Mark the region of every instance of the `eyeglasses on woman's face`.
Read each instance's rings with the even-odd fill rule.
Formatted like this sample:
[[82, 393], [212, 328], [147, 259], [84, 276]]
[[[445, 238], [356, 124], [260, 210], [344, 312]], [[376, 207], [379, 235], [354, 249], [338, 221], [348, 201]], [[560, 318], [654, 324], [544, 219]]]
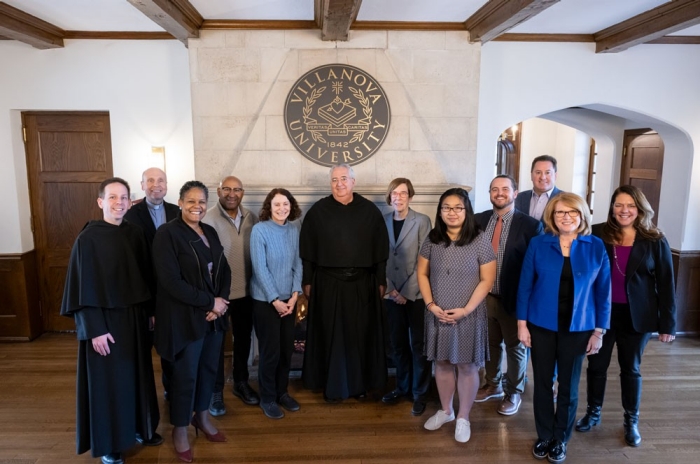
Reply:
[[442, 213], [447, 213], [454, 212], [458, 214], [462, 213], [465, 209], [465, 207], [461, 206], [449, 207], [451, 206], [442, 206], [441, 209]]
[[566, 215], [567, 215], [571, 218], [576, 218], [580, 216], [580, 212], [577, 210], [570, 210], [566, 211], [554, 211], [554, 215], [558, 218], [562, 218]]

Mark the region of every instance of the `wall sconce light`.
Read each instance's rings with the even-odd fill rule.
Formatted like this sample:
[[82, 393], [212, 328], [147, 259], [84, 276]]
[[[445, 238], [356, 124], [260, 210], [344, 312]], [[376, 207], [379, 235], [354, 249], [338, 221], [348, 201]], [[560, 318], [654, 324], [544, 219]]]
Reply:
[[166, 168], [165, 155], [165, 146], [151, 146], [151, 153], [148, 165], [148, 167], [157, 167], [161, 169], [165, 172]]

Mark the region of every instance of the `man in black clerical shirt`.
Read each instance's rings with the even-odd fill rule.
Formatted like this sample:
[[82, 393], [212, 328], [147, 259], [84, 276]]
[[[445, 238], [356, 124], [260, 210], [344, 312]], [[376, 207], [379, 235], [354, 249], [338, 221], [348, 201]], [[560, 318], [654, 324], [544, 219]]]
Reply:
[[150, 329], [153, 325], [153, 279], [148, 248], [142, 229], [123, 219], [130, 205], [128, 184], [122, 179], [114, 177], [101, 182], [97, 203], [103, 212], [103, 219], [89, 222], [77, 238], [71, 252], [61, 310], [62, 315], [74, 318], [79, 342], [77, 374], [77, 454], [91, 450], [93, 457], [102, 457], [103, 464], [119, 464], [123, 462], [122, 452], [132, 447], [138, 435], [143, 444], [157, 445], [164, 441], [156, 431], [159, 421], [159, 415], [151, 357]]
[[386, 289], [386, 265], [389, 249], [387, 229], [382, 214], [373, 203], [354, 192], [355, 174], [348, 164], [332, 166], [330, 173], [332, 195], [321, 199], [310, 208], [303, 222], [300, 237], [300, 254], [303, 261], [303, 290], [309, 301], [308, 326], [303, 372], [304, 385], [309, 389], [323, 390], [326, 401], [335, 402], [352, 396], [359, 397], [372, 390], [381, 390], [385, 387], [387, 376], [381, 299]]
[[[138, 225], [143, 231], [150, 249], [157, 229], [162, 225], [178, 217], [180, 213], [179, 207], [164, 200], [167, 193], [167, 177], [164, 171], [156, 167], [152, 167], [145, 170], [142, 175], [141, 187], [145, 194], [144, 198], [129, 209], [124, 217], [128, 222]], [[161, 358], [162, 380], [166, 400], [168, 399], [169, 383], [172, 373], [171, 363]], [[141, 437], [136, 437], [140, 443], [149, 444], [143, 441]]]

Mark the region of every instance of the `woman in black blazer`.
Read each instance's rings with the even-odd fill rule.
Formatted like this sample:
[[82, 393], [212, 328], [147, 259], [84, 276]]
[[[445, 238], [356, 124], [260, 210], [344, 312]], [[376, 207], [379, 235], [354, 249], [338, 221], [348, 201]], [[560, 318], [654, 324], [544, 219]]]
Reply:
[[612, 279], [612, 302], [611, 329], [603, 335], [603, 346], [599, 353], [588, 357], [587, 382], [587, 414], [576, 423], [576, 431], [586, 432], [599, 423], [604, 396], [608, 369], [611, 359], [613, 345], [617, 344], [624, 415], [624, 439], [629, 446], [638, 446], [642, 441], [637, 427], [641, 397], [642, 379], [640, 372], [641, 357], [652, 332], [659, 332], [659, 341], [667, 343], [675, 339], [676, 316], [673, 267], [670, 248], [666, 239], [652, 222], [654, 212], [641, 190], [633, 186], [626, 185], [618, 188], [613, 194], [607, 222], [593, 226], [593, 234], [602, 238], [605, 243], [610, 262]]
[[226, 327], [226, 318], [222, 317], [227, 311], [231, 272], [216, 231], [210, 226], [201, 222], [207, 211], [208, 189], [199, 181], [189, 181], [181, 188], [179, 202], [181, 216], [158, 228], [153, 245], [153, 257], [157, 278], [157, 292], [155, 338], [154, 343], [159, 354], [172, 363], [173, 370], [169, 394], [171, 423], [174, 427], [172, 435], [175, 449], [179, 459], [185, 462], [192, 462], [192, 452], [189, 445], [187, 428], [191, 422], [197, 433], [200, 428], [209, 441], [221, 442], [227, 439], [212, 423], [208, 412], [209, 402], [214, 386], [218, 365], [219, 353]]

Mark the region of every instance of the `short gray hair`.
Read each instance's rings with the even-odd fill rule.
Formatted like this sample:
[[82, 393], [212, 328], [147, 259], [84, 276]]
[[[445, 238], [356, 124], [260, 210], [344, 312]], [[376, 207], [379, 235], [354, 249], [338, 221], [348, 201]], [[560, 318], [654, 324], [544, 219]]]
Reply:
[[345, 163], [340, 163], [342, 164], [336, 164], [331, 166], [329, 174], [332, 179], [333, 171], [340, 168], [344, 168], [348, 170], [348, 174], [350, 178], [355, 179], [355, 174], [353, 169], [350, 165]]

